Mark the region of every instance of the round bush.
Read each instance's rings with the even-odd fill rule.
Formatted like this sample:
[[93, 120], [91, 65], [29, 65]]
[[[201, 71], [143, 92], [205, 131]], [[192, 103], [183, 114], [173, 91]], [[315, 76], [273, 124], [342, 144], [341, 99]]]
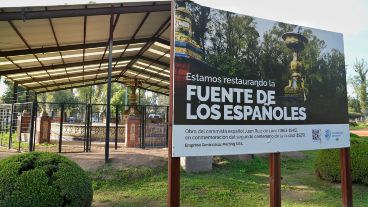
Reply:
[[93, 195], [92, 184], [87, 174], [74, 162], [60, 155], [52, 153], [31, 152], [17, 155], [1, 160], [0, 161], [0, 206], [15, 207], [40, 207], [65, 206], [76, 207], [91, 206]]
[[[368, 139], [352, 134], [351, 137], [351, 147], [350, 152], [352, 168], [352, 178], [353, 182], [358, 183], [368, 184]], [[316, 166], [315, 164], [317, 175], [324, 179], [333, 182], [341, 182], [340, 169], [340, 164], [339, 149], [330, 149], [328, 150], [322, 150], [318, 152], [316, 160]]]

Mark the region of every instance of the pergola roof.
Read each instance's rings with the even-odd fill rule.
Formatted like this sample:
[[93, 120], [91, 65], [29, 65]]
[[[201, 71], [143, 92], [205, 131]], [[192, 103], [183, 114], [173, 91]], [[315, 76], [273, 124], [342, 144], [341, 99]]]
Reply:
[[8, 8], [0, 9], [0, 74], [25, 88], [39, 92], [46, 92], [106, 83], [108, 71], [108, 48], [111, 14], [114, 14], [113, 26], [112, 75], [112, 81], [127, 84], [132, 84], [138, 82], [138, 87], [164, 94], [169, 94], [169, 85], [170, 69], [169, 65], [170, 53], [170, 2], [141, 2], [139, 3], [109, 4], [101, 4], [21, 8]]

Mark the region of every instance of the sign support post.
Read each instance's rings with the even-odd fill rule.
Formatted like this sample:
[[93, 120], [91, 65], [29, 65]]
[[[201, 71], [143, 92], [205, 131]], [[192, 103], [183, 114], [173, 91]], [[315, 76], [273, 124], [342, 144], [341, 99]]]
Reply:
[[180, 158], [178, 157], [173, 157], [169, 156], [168, 161], [168, 186], [167, 205], [169, 207], [179, 207], [180, 205]]
[[280, 153], [271, 153], [269, 156], [269, 165], [270, 175], [269, 179], [270, 189], [270, 207], [281, 207], [281, 170]]
[[172, 134], [173, 112], [173, 98], [174, 92], [173, 94], [174, 72], [174, 57], [175, 53], [174, 48], [174, 29], [175, 5], [175, 1], [171, 1], [171, 27], [170, 44], [171, 48], [170, 55], [170, 87], [169, 110], [168, 133], [168, 182], [167, 205], [169, 207], [180, 207], [180, 157], [172, 157]]
[[340, 160], [341, 178], [342, 198], [342, 203], [344, 207], [351, 207], [353, 206], [352, 193], [352, 183], [351, 166], [350, 153], [350, 149], [349, 147], [347, 148], [341, 148], [340, 151]]

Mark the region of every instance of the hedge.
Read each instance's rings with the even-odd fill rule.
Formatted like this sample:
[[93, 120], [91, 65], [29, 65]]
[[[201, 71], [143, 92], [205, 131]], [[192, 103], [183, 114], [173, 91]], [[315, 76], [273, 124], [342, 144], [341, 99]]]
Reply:
[[[352, 178], [353, 182], [358, 183], [362, 183], [368, 185], [368, 138], [360, 137], [354, 134], [351, 134], [351, 147], [350, 151], [352, 167]], [[340, 172], [339, 151], [338, 149], [330, 149], [328, 150], [322, 150], [318, 152], [315, 165], [316, 169], [317, 175], [323, 179], [333, 182], [340, 182], [341, 180]]]
[[52, 153], [31, 152], [17, 155], [1, 160], [0, 161], [0, 206], [19, 207], [49, 207], [56, 206], [83, 207], [91, 206], [93, 195], [92, 184], [87, 174], [74, 162], [60, 155]]

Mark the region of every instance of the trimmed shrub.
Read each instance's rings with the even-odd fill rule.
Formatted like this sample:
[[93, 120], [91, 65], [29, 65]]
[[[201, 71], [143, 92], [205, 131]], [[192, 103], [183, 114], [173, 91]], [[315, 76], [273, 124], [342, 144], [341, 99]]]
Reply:
[[60, 206], [81, 207], [91, 206], [93, 195], [92, 184], [87, 174], [77, 164], [65, 157], [52, 153], [31, 152], [17, 155], [1, 160], [0, 161], [0, 206], [15, 207], [56, 207]]
[[[368, 185], [368, 139], [366, 138], [360, 137], [354, 134], [351, 134], [351, 147], [350, 151], [352, 167], [352, 178], [353, 182], [358, 183], [362, 183]], [[316, 169], [317, 175], [323, 179], [333, 182], [340, 182], [341, 180], [340, 172], [339, 149], [329, 149], [327, 150], [322, 150], [318, 152], [315, 165]]]

